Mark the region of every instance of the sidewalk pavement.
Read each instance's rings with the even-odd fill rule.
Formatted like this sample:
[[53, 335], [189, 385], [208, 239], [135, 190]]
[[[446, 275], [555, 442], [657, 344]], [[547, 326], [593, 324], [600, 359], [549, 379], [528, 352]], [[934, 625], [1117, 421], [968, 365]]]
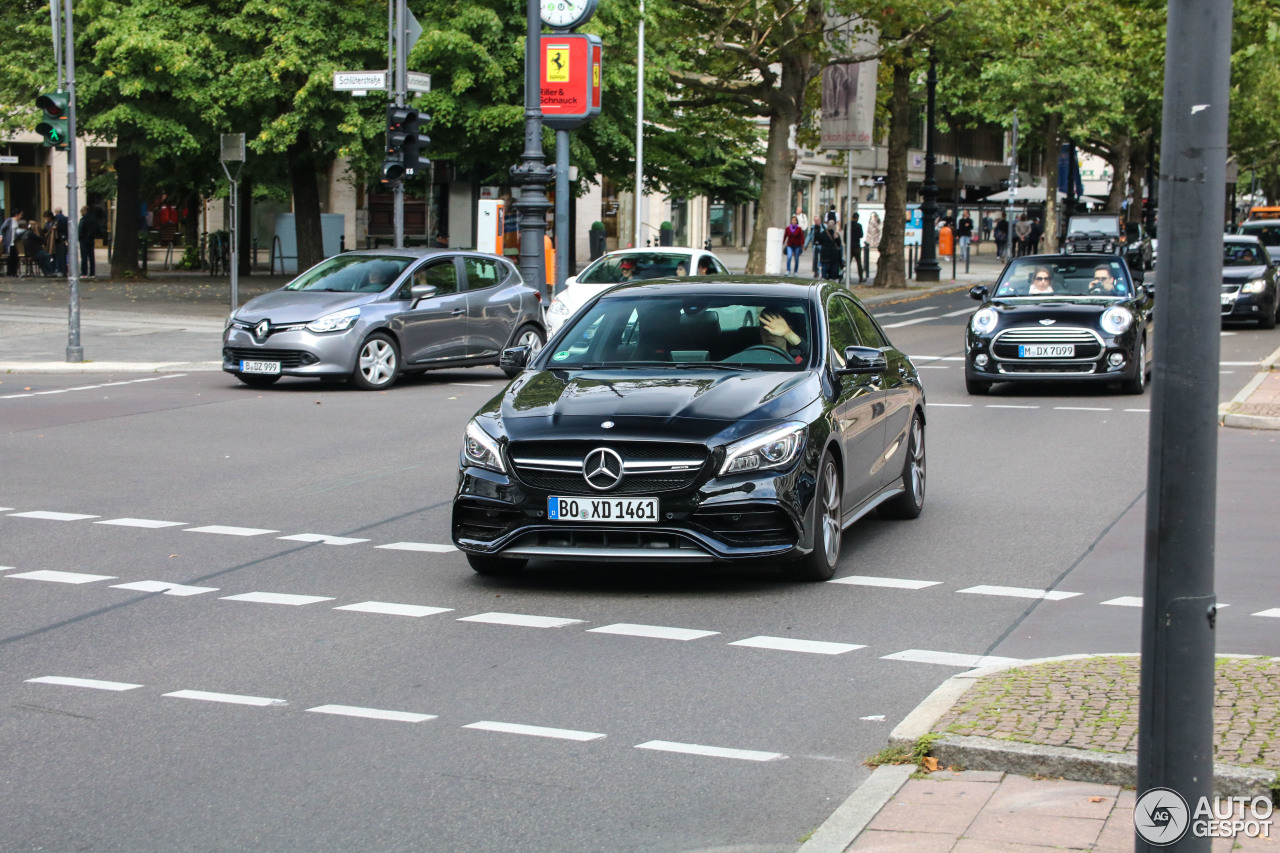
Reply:
[[[1127, 853], [1134, 849], [1139, 658], [1135, 655], [1081, 655], [975, 670], [947, 680], [892, 732], [889, 749], [876, 758], [884, 763], [800, 849], [800, 853], [934, 853], [1031, 853], [1056, 849]], [[1221, 655], [1216, 666], [1214, 795], [1275, 799], [1280, 767], [1280, 658]], [[1235, 837], [1214, 840], [1212, 850], [1280, 851], [1280, 826], [1275, 826], [1271, 838]]]

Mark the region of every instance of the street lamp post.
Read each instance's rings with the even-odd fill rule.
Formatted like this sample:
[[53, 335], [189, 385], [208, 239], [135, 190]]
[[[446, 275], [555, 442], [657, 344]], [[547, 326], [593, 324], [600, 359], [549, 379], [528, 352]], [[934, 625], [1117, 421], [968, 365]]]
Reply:
[[937, 202], [938, 188], [935, 177], [935, 157], [934, 148], [935, 126], [935, 99], [937, 79], [935, 60], [931, 52], [927, 83], [927, 112], [925, 174], [922, 190], [922, 242], [919, 260], [916, 265], [916, 281], [940, 281], [940, 269], [936, 257], [936, 242], [935, 223], [937, 215]]
[[526, 283], [545, 293], [544, 242], [547, 212], [552, 206], [546, 195], [546, 186], [554, 180], [555, 166], [546, 167], [542, 144], [542, 120], [540, 90], [540, 61], [541, 21], [539, 0], [527, 0], [527, 32], [525, 56], [525, 145], [521, 164], [511, 168], [512, 183], [521, 189], [519, 199], [513, 204], [519, 216], [520, 245], [519, 270]]

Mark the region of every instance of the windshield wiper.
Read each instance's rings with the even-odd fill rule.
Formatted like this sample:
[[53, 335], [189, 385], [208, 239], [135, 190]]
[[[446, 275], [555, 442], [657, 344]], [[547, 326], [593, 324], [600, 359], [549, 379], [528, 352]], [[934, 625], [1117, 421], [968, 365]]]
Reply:
[[680, 362], [670, 365], [677, 369], [686, 370], [702, 369], [721, 370], [737, 372], [749, 372], [749, 368], [739, 365], [728, 364], [717, 362]]

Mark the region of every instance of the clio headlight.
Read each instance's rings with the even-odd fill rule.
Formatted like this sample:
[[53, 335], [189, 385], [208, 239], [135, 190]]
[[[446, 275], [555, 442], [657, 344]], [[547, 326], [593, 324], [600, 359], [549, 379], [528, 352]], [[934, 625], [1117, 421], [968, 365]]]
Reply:
[[733, 443], [726, 448], [725, 459], [717, 476], [729, 474], [787, 467], [797, 458], [804, 445], [808, 426], [799, 422], [789, 422], [779, 427], [746, 438]]
[[1117, 335], [1123, 333], [1132, 325], [1133, 315], [1128, 309], [1121, 306], [1114, 306], [1107, 309], [1101, 316], [1101, 328], [1110, 335]]
[[993, 331], [998, 323], [998, 314], [992, 307], [985, 307], [977, 311], [973, 316], [971, 320], [971, 327], [976, 334], [982, 335], [986, 335]]
[[497, 440], [490, 436], [474, 418], [468, 424], [465, 430], [464, 438], [463, 455], [469, 464], [501, 473], [506, 473]]
[[360, 310], [357, 306], [326, 315], [306, 324], [308, 330], [319, 333], [341, 331], [348, 329], [359, 319]]
[[1244, 293], [1257, 294], [1265, 292], [1266, 287], [1266, 283], [1265, 279], [1255, 279], [1246, 283], [1242, 289]]

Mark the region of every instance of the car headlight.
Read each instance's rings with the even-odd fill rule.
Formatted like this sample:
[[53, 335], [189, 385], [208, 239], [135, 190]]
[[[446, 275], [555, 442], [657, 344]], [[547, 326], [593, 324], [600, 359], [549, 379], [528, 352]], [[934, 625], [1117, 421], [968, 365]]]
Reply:
[[327, 332], [342, 331], [351, 327], [359, 317], [361, 310], [357, 307], [351, 307], [319, 318], [306, 324], [307, 329], [314, 332]]
[[1128, 309], [1121, 306], [1112, 306], [1101, 315], [1101, 326], [1104, 331], [1111, 335], [1121, 334], [1131, 326], [1133, 321], [1133, 315]]
[[565, 316], [569, 313], [566, 305], [557, 297], [551, 304], [548, 309], [548, 315]]
[[977, 311], [973, 316], [971, 322], [971, 327], [976, 334], [985, 335], [993, 331], [998, 323], [998, 314], [993, 308], [985, 307]]
[[473, 419], [468, 424], [465, 430], [463, 451], [466, 459], [472, 465], [502, 473], [506, 473], [497, 441], [492, 437]]
[[235, 320], [235, 316], [233, 312], [232, 314], [229, 314], [225, 321], [224, 326], [224, 332], [231, 327]]
[[1265, 292], [1266, 287], [1266, 283], [1265, 279], [1255, 279], [1246, 283], [1242, 289], [1246, 293], [1257, 294]]
[[807, 433], [807, 426], [799, 422], [790, 422], [781, 426], [735, 442], [726, 448], [725, 460], [717, 476], [742, 472], [781, 468], [790, 465], [798, 456], [804, 444]]

